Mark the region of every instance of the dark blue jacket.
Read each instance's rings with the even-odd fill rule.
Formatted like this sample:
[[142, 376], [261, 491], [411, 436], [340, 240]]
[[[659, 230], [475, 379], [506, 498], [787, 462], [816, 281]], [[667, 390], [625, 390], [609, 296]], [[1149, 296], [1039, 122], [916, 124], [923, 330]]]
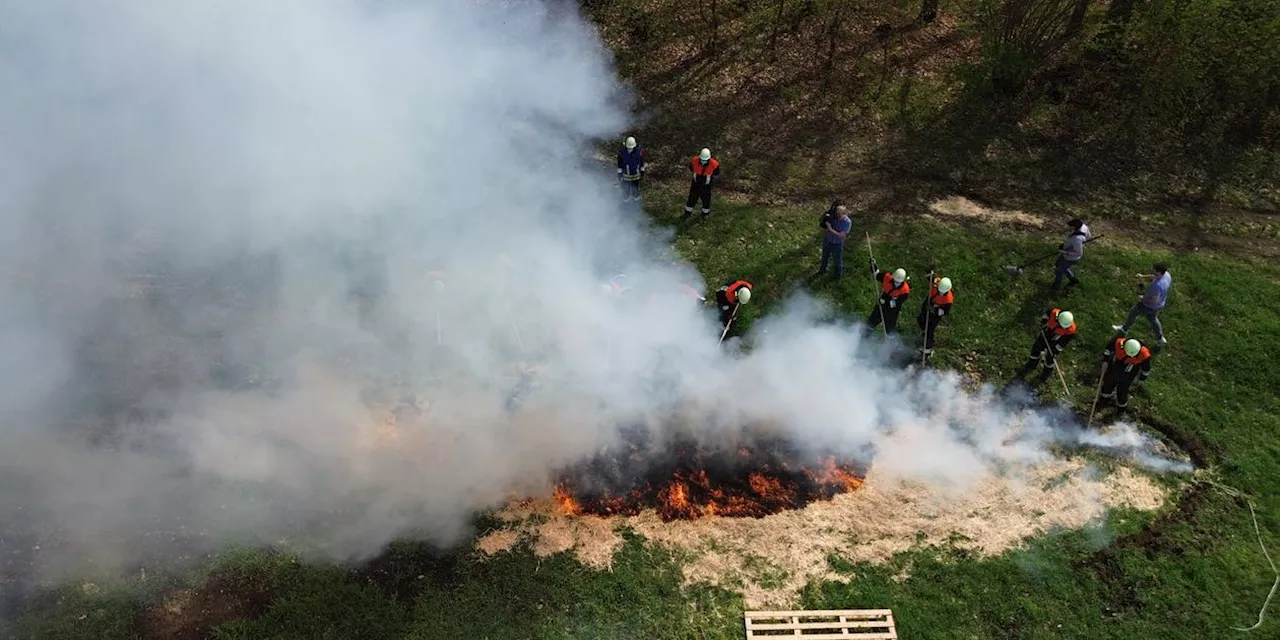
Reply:
[[627, 150], [625, 146], [619, 149], [617, 164], [620, 173], [624, 179], [637, 180], [642, 176], [644, 162], [642, 148], [638, 146], [631, 150]]

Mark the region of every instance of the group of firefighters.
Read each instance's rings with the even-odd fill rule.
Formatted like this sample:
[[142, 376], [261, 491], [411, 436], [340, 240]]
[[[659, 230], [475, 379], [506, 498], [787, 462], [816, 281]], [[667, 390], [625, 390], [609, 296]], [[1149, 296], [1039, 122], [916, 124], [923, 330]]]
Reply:
[[[1127, 337], [1127, 330], [1132, 316], [1103, 349], [1101, 378], [1095, 400], [1113, 401], [1119, 413], [1127, 412], [1132, 385], [1150, 376], [1152, 351], [1136, 339]], [[1016, 379], [1022, 379], [1043, 361], [1043, 369], [1036, 383], [1043, 383], [1057, 371], [1057, 359], [1077, 334], [1078, 326], [1072, 311], [1052, 307], [1043, 314], [1026, 363], [1017, 371]], [[866, 330], [882, 326], [886, 335], [896, 332], [899, 315], [907, 303], [911, 288], [905, 269], [881, 270], [871, 257], [870, 270], [880, 294], [866, 322]], [[951, 278], [938, 276], [932, 268], [928, 275], [929, 291], [918, 312], [917, 323], [923, 334], [922, 359], [927, 362], [934, 350], [936, 328], [949, 315], [956, 300]], [[705, 148], [689, 161], [691, 183], [684, 210], [684, 217], [692, 216], [694, 205], [700, 201], [702, 218], [711, 214], [711, 184], [720, 174], [720, 162]], [[617, 171], [622, 185], [624, 202], [640, 202], [640, 184], [645, 172], [644, 154], [634, 137], [627, 137], [618, 152]], [[1083, 244], [1089, 236], [1088, 226], [1079, 218], [1070, 222], [1072, 233], [1062, 245], [1056, 266], [1053, 290], [1058, 291], [1063, 275], [1075, 286], [1079, 282], [1071, 268], [1081, 258]], [[740, 306], [751, 300], [752, 286], [747, 280], [737, 279], [724, 284], [714, 293], [722, 327], [721, 340], [728, 334]], [[1162, 345], [1165, 339], [1153, 313], [1152, 320]], [[1159, 264], [1157, 276], [1165, 271]], [[704, 299], [694, 291], [695, 298]]]

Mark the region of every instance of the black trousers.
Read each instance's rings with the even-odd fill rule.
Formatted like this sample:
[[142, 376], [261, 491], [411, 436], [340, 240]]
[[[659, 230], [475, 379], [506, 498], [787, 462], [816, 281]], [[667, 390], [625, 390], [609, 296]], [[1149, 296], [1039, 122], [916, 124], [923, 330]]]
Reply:
[[1129, 402], [1129, 394], [1134, 378], [1117, 375], [1113, 375], [1108, 371], [1101, 387], [1100, 397], [1106, 399], [1115, 399], [1117, 406], [1121, 409], [1127, 409]]
[[918, 325], [924, 333], [924, 349], [930, 350], [934, 347], [935, 333], [936, 329], [942, 318], [936, 314], [936, 310], [932, 310], [927, 307], [921, 307], [921, 311], [918, 317]]
[[696, 202], [701, 199], [702, 214], [705, 215], [709, 214], [711, 210], [711, 188], [709, 184], [700, 184], [696, 181], [692, 182], [686, 202], [685, 209], [686, 213], [691, 213]]
[[901, 308], [896, 304], [891, 307], [888, 301], [877, 303], [867, 321], [868, 328], [876, 328], [883, 320], [885, 327], [885, 332], [891, 334], [896, 332], [896, 327]]
[[1025, 366], [1025, 370], [1029, 371], [1033, 369], [1042, 355], [1048, 352], [1045, 356], [1044, 365], [1046, 371], [1052, 371], [1056, 365], [1056, 358], [1059, 352], [1055, 351], [1051, 345], [1047, 343], [1042, 330], [1037, 336], [1033, 344], [1029, 353], [1028, 360]]
[[621, 180], [623, 200], [625, 203], [632, 200], [639, 201], [640, 199], [640, 180], [627, 180]]

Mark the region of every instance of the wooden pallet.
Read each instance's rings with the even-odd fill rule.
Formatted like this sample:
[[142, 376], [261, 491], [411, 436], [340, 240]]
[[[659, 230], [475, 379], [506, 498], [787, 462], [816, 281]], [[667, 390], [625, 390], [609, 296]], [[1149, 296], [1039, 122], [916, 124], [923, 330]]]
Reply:
[[758, 611], [749, 611], [744, 614], [747, 640], [767, 638], [802, 638], [806, 640], [894, 640], [898, 638], [891, 610], [887, 609], [871, 610]]

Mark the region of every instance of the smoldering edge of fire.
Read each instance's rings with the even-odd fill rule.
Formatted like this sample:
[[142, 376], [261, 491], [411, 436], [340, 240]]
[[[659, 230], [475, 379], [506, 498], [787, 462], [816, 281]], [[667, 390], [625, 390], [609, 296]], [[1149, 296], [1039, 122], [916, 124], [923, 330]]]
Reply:
[[[360, 2], [353, 0], [197, 3], [47, 0], [38, 3], [0, 2], [0, 128], [7, 136], [0, 148], [0, 337], [6, 357], [0, 365], [0, 516], [8, 535], [43, 543], [33, 562], [48, 575], [94, 563], [131, 563], [159, 552], [157, 540], [177, 539], [184, 551], [303, 535], [316, 552], [339, 558], [365, 558], [401, 534], [453, 541], [466, 534], [470, 514], [521, 493], [547, 491], [557, 471], [616, 442], [620, 423], [669, 427], [672, 413], [691, 416], [704, 438], [729, 437], [744, 424], [775, 424], [816, 447], [853, 450], [873, 443], [878, 466], [953, 483], [1010, 462], [1041, 459], [1071, 432], [1059, 416], [1012, 408], [988, 391], [967, 395], [951, 372], [905, 376], [847, 326], [819, 322], [817, 303], [800, 298], [760, 324], [759, 343], [748, 354], [726, 355], [716, 346], [714, 324], [679, 294], [680, 282], [703, 286], [691, 269], [670, 264], [660, 238], [618, 208], [608, 180], [579, 159], [592, 143], [622, 135], [626, 101], [603, 45], [567, 3]], [[417, 392], [430, 402], [425, 416], [404, 418], [390, 443], [379, 442], [375, 411]], [[618, 271], [662, 294], [622, 305], [598, 293], [601, 280]], [[510, 407], [511, 392], [523, 381], [537, 381]], [[443, 270], [442, 288], [424, 275]]]

